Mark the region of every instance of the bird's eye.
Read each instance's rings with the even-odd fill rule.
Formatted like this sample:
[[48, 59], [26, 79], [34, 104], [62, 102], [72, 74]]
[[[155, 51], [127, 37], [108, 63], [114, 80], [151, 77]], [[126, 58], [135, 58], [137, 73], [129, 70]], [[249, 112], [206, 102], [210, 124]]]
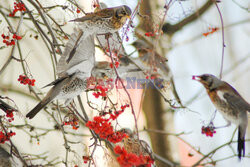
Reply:
[[206, 81], [208, 77], [206, 75], [202, 75], [204, 76], [201, 76], [201, 79], [205, 81]]
[[126, 15], [126, 12], [124, 11], [121, 12], [122, 15]]
[[107, 75], [104, 73], [101, 74], [103, 78], [104, 77]]

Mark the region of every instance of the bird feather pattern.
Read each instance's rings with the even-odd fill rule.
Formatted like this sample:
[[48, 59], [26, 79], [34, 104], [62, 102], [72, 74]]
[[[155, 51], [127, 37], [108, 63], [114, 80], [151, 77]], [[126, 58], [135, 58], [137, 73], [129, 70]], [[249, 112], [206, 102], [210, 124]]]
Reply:
[[[75, 31], [71, 36], [66, 46], [63, 54], [59, 60], [58, 64], [57, 65], [57, 75], [60, 77], [67, 75], [70, 75], [77, 72], [81, 72], [87, 74], [83, 76], [82, 77], [82, 78], [91, 76], [90, 75], [91, 70], [94, 66], [95, 58], [94, 54], [95, 56], [94, 36], [90, 35], [84, 39], [79, 39], [79, 34], [81, 34], [81, 30], [75, 29]], [[72, 56], [72, 50], [74, 50], [74, 54]]]

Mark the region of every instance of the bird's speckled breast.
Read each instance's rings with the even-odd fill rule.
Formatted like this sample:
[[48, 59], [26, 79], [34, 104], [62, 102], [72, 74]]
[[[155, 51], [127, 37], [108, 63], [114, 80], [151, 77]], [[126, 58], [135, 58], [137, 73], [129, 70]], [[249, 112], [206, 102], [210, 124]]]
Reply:
[[76, 78], [74, 79], [67, 84], [62, 87], [62, 93], [69, 97], [71, 96], [75, 96], [75, 94], [79, 94], [86, 89], [87, 85], [87, 80], [83, 80], [78, 78]]
[[214, 91], [210, 91], [208, 94], [211, 100], [215, 106], [218, 111], [222, 114], [225, 119], [233, 123], [238, 124], [238, 121], [237, 121], [239, 118], [239, 112], [238, 112], [232, 108], [227, 103], [225, 100], [226, 99], [221, 99], [217, 94], [217, 90], [212, 90]]

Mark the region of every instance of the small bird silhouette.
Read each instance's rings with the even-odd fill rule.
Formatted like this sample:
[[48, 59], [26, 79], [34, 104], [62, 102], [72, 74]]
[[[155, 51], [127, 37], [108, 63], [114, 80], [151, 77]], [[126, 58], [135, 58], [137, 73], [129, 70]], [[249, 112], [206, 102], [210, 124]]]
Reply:
[[93, 13], [88, 13], [84, 16], [83, 17], [72, 20], [70, 21], [75, 22], [80, 22], [79, 26], [83, 31], [83, 39], [89, 35], [92, 34], [99, 34], [103, 35], [109, 33], [113, 33], [119, 30], [125, 23], [128, 18], [130, 18], [131, 13], [131, 9], [127, 6], [126, 5], [122, 5], [117, 7], [101, 9]]
[[228, 126], [232, 123], [234, 123], [238, 128], [238, 156], [240, 160], [243, 155], [244, 158], [245, 154], [245, 135], [247, 127], [248, 121], [247, 111], [250, 112], [250, 104], [246, 102], [234, 88], [226, 82], [221, 80], [213, 75], [209, 74], [202, 74], [204, 75], [197, 76], [193, 76], [193, 79], [198, 81], [203, 84], [211, 100], [215, 106], [218, 111], [223, 115], [224, 119], [228, 122]]

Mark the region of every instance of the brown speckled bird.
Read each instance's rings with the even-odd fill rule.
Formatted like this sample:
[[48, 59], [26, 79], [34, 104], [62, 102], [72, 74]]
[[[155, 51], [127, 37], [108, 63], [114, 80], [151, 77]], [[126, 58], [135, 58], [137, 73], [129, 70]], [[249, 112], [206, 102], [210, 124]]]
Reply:
[[170, 75], [171, 76], [169, 67], [168, 66], [166, 63], [168, 60], [155, 51], [154, 50], [153, 46], [146, 42], [147, 41], [141, 40], [140, 39], [136, 41], [131, 44], [138, 50], [140, 60], [147, 66], [151, 68], [153, 72], [153, 70], [157, 69], [157, 72], [155, 72], [159, 75], [162, 75], [159, 77], [163, 78], [167, 77], [169, 79]]
[[131, 12], [131, 10], [128, 6], [125, 5], [111, 8], [107, 8], [99, 10], [93, 13], [88, 13], [84, 16], [71, 21], [80, 23], [79, 26], [83, 31], [84, 32], [83, 37], [83, 39], [89, 35], [90, 34], [99, 34], [103, 35], [107, 33], [113, 33], [119, 30], [125, 23], [128, 18], [130, 18]]
[[244, 158], [245, 154], [245, 135], [247, 127], [248, 121], [247, 111], [248, 112], [250, 112], [250, 104], [246, 102], [234, 88], [226, 82], [223, 81], [213, 75], [209, 74], [202, 74], [204, 75], [197, 76], [193, 76], [193, 79], [198, 81], [203, 84], [204, 88], [205, 87], [210, 98], [213, 103], [218, 111], [223, 115], [224, 119], [228, 122], [228, 127], [231, 123], [231, 122], [235, 124], [238, 128], [238, 156], [240, 160], [243, 155]]
[[129, 136], [128, 137], [123, 139], [123, 142], [122, 142], [125, 149], [128, 153], [133, 153], [137, 155], [151, 156], [152, 158], [152, 151], [150, 147], [147, 142], [143, 140], [139, 140], [137, 136], [131, 130], [127, 128], [124, 128], [119, 131], [125, 133]]
[[168, 60], [155, 51], [153, 44], [149, 41], [145, 39], [143, 41], [143, 36], [141, 40], [140, 38], [131, 44], [138, 50], [139, 57], [140, 58], [133, 61], [140, 67], [140, 68], [150, 72], [150, 75], [160, 79], [162, 79], [162, 81], [161, 85], [163, 86], [160, 90], [164, 96], [168, 96], [168, 92], [169, 84], [171, 84], [171, 86], [172, 92], [177, 101], [180, 105], [181, 106], [183, 106], [180, 98], [176, 90], [173, 75], [167, 63]]

